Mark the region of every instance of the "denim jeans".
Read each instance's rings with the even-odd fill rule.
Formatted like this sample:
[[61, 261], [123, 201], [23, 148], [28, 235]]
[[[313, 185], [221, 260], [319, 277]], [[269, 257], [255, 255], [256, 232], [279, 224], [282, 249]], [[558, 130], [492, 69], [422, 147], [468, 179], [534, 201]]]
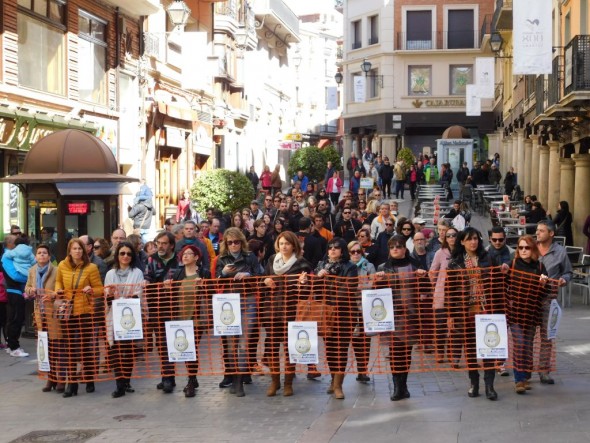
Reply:
[[535, 334], [535, 327], [530, 325], [511, 324], [510, 327], [512, 335], [513, 349], [514, 379], [516, 383], [526, 381], [530, 376], [533, 360], [533, 342]]

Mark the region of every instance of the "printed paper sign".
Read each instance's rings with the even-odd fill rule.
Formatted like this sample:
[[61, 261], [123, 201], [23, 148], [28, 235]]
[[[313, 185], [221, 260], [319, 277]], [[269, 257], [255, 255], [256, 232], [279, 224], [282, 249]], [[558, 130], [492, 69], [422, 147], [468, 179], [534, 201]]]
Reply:
[[364, 332], [369, 333], [395, 331], [394, 312], [391, 287], [377, 290], [362, 290], [362, 304], [363, 314]]
[[551, 303], [549, 310], [549, 314], [547, 326], [547, 339], [556, 339], [562, 315], [562, 311], [557, 300], [553, 299]]
[[50, 372], [49, 352], [48, 345], [48, 333], [45, 331], [39, 331], [38, 334], [37, 355], [38, 363], [38, 368], [39, 372]]
[[488, 315], [476, 315], [475, 317], [477, 358], [482, 359], [504, 359], [508, 358], [508, 338], [506, 316], [503, 314], [492, 314]]
[[291, 364], [319, 364], [317, 322], [309, 321], [311, 322], [288, 322], [288, 344], [289, 360]]
[[141, 310], [141, 304], [139, 299], [133, 298], [121, 298], [113, 300], [112, 305], [112, 310], [113, 336], [115, 341], [143, 339], [142, 319]]
[[229, 294], [214, 294], [212, 298], [213, 317], [214, 327], [214, 336], [228, 336], [241, 335], [242, 333], [240, 294], [238, 293], [231, 293]]
[[360, 188], [363, 189], [372, 189], [374, 185], [374, 180], [371, 178], [361, 178], [360, 181]]
[[165, 322], [166, 336], [169, 362], [179, 362], [196, 361], [196, 350], [194, 332], [194, 325], [192, 320], [180, 320], [178, 321], [169, 321]]

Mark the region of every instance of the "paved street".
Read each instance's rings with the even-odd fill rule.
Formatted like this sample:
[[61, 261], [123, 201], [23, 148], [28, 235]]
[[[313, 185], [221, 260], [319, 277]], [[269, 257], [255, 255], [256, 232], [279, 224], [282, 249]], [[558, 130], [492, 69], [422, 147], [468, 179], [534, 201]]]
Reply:
[[[18, 360], [0, 351], [0, 442], [196, 442], [360, 442], [364, 441], [397, 442], [584, 442], [590, 441], [590, 340], [587, 334], [590, 308], [582, 305], [578, 294], [573, 297], [574, 308], [565, 310], [558, 342], [558, 367], [555, 386], [540, 385], [536, 376], [533, 380], [533, 390], [521, 397], [514, 393], [512, 378], [497, 377], [498, 402], [491, 402], [482, 397], [472, 399], [467, 397], [468, 380], [465, 373], [446, 372], [411, 374], [408, 381], [412, 399], [394, 403], [389, 400], [391, 381], [385, 375], [375, 376], [367, 386], [357, 383], [351, 374], [345, 380], [345, 401], [334, 400], [325, 393], [330, 377], [324, 375], [320, 381], [309, 381], [299, 374], [294, 385], [295, 397], [266, 398], [265, 393], [270, 377], [256, 377], [253, 384], [246, 387], [246, 398], [237, 398], [217, 385], [222, 377], [199, 377], [200, 387], [196, 398], [186, 399], [182, 392], [185, 380], [179, 379], [176, 391], [168, 396], [155, 389], [156, 380], [134, 380], [135, 393], [119, 399], [111, 398], [114, 382], [97, 383], [97, 393], [86, 394], [82, 385], [78, 397], [66, 399], [55, 393], [41, 393], [43, 382], [36, 378], [36, 361], [34, 356]], [[23, 340], [23, 347], [31, 353], [37, 347], [33, 340]], [[409, 212], [409, 202], [402, 207]]]

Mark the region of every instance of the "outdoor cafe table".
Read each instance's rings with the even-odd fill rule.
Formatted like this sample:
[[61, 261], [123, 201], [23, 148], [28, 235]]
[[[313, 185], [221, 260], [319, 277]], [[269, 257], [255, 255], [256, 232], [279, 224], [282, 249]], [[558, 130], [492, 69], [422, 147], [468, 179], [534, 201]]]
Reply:
[[503, 226], [506, 228], [510, 228], [508, 229], [514, 230], [519, 234], [517, 235], [522, 235], [526, 234], [526, 230], [529, 228], [536, 228], [537, 224], [535, 223], [527, 223], [523, 225], [523, 224], [518, 223], [515, 223], [511, 224], [507, 224]]

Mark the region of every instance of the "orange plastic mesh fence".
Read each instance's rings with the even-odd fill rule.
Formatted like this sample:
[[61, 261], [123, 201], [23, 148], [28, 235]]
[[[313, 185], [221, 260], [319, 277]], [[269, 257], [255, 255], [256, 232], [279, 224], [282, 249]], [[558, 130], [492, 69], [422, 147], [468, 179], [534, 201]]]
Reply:
[[[463, 370], [504, 365], [523, 371], [552, 370], [555, 364], [554, 340], [547, 340], [548, 323], [554, 328], [555, 315], [548, 315], [551, 301], [557, 294], [556, 281], [541, 282], [539, 276], [512, 271], [507, 276], [496, 267], [482, 271], [467, 270], [420, 274], [414, 272], [352, 278], [310, 276], [302, 283], [297, 275], [248, 278], [243, 280], [215, 279], [105, 288], [105, 298], [90, 299], [81, 293], [66, 292], [65, 297], [93, 306], [93, 313], [67, 316], [58, 312], [53, 293], [38, 295], [36, 303], [40, 376], [55, 381], [84, 381], [181, 375], [221, 375], [225, 373], [249, 373], [263, 367], [265, 371], [382, 373]], [[307, 365], [317, 359], [317, 369]]]

